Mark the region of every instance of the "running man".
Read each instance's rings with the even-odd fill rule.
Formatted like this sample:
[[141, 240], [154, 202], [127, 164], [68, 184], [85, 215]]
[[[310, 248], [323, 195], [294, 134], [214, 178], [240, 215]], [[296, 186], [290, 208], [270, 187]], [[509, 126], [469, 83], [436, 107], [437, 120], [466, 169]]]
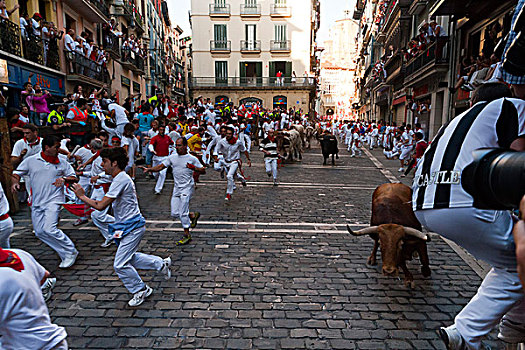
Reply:
[[65, 156], [59, 155], [60, 141], [57, 137], [52, 135], [45, 137], [42, 141], [42, 152], [24, 159], [13, 173], [12, 191], [17, 192], [20, 188], [20, 180], [22, 176], [29, 176], [32, 192], [32, 205], [31, 216], [34, 230], [37, 237], [57, 252], [62, 261], [58, 267], [62, 268], [69, 268], [75, 263], [78, 253], [73, 242], [63, 231], [58, 228], [58, 222], [61, 205], [65, 202], [64, 187], [65, 183], [76, 183], [78, 180], [72, 167]]
[[127, 304], [132, 307], [140, 306], [152, 293], [153, 289], [145, 284], [139, 275], [137, 269], [155, 270], [162, 273], [168, 280], [171, 276], [171, 257], [163, 259], [157, 256], [137, 252], [139, 244], [146, 231], [145, 226], [145, 220], [140, 211], [134, 183], [129, 175], [125, 171], [128, 161], [127, 151], [120, 147], [103, 149], [100, 155], [103, 161], [103, 167], [106, 174], [112, 176], [113, 180], [108, 191], [100, 202], [86, 197], [83, 187], [75, 183], [73, 189], [78, 198], [88, 205], [101, 212], [111, 205], [114, 213], [115, 223], [109, 225], [109, 232], [115, 240], [118, 246], [114, 262], [115, 271], [133, 297]]
[[184, 236], [177, 243], [177, 245], [184, 245], [189, 243], [192, 239], [190, 232], [190, 228], [195, 228], [198, 220], [200, 216], [200, 212], [189, 212], [189, 204], [194, 192], [195, 184], [193, 174], [195, 172], [203, 173], [205, 169], [200, 162], [195, 156], [188, 154], [188, 142], [185, 137], [180, 137], [175, 144], [176, 152], [171, 155], [161, 163], [152, 168], [141, 167], [145, 173], [163, 171], [171, 166], [173, 171], [174, 185], [171, 201], [171, 217], [179, 217], [184, 231]]
[[264, 139], [262, 141], [260, 145], [260, 150], [264, 153], [265, 169], [268, 177], [273, 176], [273, 182], [274, 186], [278, 186], [278, 182], [277, 178], [278, 174], [278, 160], [280, 156], [277, 150], [277, 144], [274, 135], [274, 130], [270, 129], [268, 132], [268, 136]]

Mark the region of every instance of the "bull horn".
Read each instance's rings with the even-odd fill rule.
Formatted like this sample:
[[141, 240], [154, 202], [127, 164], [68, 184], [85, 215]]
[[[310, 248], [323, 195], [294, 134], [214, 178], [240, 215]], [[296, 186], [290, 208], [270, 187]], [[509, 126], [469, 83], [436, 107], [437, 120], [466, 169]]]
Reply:
[[377, 233], [377, 230], [378, 226], [373, 226], [356, 231], [352, 231], [349, 225], [347, 225], [347, 229], [350, 234], [354, 236], [359, 236], [368, 234]]
[[405, 233], [408, 235], [413, 236], [417, 238], [421, 239], [425, 241], [429, 241], [430, 240], [428, 236], [422, 232], [416, 229], [408, 227], [404, 227]]

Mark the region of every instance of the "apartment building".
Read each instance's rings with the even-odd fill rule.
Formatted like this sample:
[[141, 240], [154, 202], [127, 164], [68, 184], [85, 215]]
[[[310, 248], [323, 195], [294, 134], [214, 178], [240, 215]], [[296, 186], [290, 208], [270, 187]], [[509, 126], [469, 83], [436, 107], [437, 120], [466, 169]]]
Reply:
[[[360, 22], [360, 29], [357, 38], [358, 43], [357, 78], [355, 82], [359, 95], [359, 102], [354, 105], [354, 109], [361, 119], [401, 123], [420, 123], [430, 139], [437, 133], [440, 127], [469, 107], [472, 93], [456, 85], [461, 76], [467, 76], [468, 70], [476, 61], [488, 59], [492, 54], [495, 44], [508, 33], [515, 1], [481, 2], [464, 3], [450, 0], [386, 0], [380, 1], [358, 0], [352, 17]], [[427, 26], [433, 20], [441, 29], [439, 38], [433, 38], [416, 49], [410, 42], [422, 42], [418, 37], [428, 31]], [[482, 69], [478, 63], [475, 69]]]
[[192, 42], [192, 69], [191, 88], [193, 97], [200, 95], [211, 98], [216, 102], [231, 102], [241, 104], [257, 102], [266, 108], [276, 107], [301, 109], [305, 112], [314, 113], [318, 70], [316, 52], [316, 34], [319, 27], [319, 0], [192, 0], [191, 19], [193, 33]]

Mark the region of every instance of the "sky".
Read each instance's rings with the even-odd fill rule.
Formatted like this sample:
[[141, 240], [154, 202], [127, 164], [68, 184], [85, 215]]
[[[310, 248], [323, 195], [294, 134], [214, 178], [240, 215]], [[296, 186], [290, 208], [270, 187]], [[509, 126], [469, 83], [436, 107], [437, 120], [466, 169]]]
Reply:
[[[319, 45], [322, 45], [324, 40], [328, 39], [329, 33], [329, 28], [334, 21], [344, 18], [344, 11], [349, 9], [352, 16], [355, 0], [321, 0], [321, 26], [318, 35], [318, 41]], [[170, 16], [175, 22], [178, 25], [184, 30], [184, 36], [191, 35], [191, 31], [189, 23], [189, 16], [188, 14], [191, 8], [191, 0], [167, 0], [170, 14]], [[203, 2], [207, 0], [199, 0]]]

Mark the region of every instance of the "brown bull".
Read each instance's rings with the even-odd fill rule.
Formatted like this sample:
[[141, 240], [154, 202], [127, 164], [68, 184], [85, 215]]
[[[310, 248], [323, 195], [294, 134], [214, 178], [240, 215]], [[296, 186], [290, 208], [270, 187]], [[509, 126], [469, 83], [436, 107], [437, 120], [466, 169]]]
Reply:
[[410, 188], [403, 184], [389, 184], [380, 185], [374, 192], [372, 199], [372, 214], [370, 227], [357, 231], [352, 231], [348, 225], [348, 231], [355, 236], [368, 235], [375, 241], [373, 249], [367, 263], [371, 265], [377, 265], [376, 257], [377, 251], [381, 247], [382, 269], [384, 275], [398, 276], [400, 266], [405, 276], [405, 285], [414, 287], [413, 276], [407, 268], [406, 261], [412, 259], [414, 252], [418, 254], [422, 265], [421, 270], [423, 276], [427, 277], [431, 275], [427, 250], [426, 242], [430, 241], [430, 237], [423, 233], [421, 225], [413, 213], [411, 202], [412, 192]]

